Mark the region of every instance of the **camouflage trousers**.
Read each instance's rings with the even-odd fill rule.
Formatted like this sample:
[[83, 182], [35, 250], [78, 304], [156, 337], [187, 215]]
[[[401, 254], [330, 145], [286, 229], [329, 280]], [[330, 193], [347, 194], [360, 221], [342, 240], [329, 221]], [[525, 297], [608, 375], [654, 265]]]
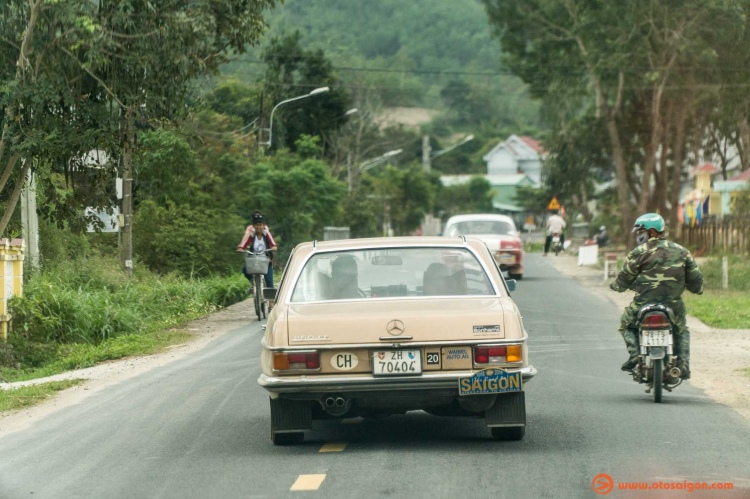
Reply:
[[[680, 299], [663, 304], [673, 309], [675, 319], [675, 325], [677, 329], [674, 333], [674, 344], [673, 349], [675, 354], [682, 360], [689, 361], [690, 353], [690, 333], [686, 323], [686, 309], [683, 301]], [[619, 331], [625, 341], [628, 352], [633, 356], [639, 352], [639, 342], [638, 327], [636, 320], [638, 312], [644, 305], [633, 302], [625, 309], [621, 319]]]

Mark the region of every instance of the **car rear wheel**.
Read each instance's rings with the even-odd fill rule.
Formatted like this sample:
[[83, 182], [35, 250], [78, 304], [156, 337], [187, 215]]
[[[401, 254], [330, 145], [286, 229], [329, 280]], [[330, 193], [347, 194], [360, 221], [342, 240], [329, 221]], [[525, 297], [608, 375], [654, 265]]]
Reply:
[[285, 446], [286, 445], [293, 445], [301, 443], [304, 441], [304, 432], [286, 432], [284, 433], [272, 432], [272, 440], [275, 445]]
[[523, 439], [525, 434], [525, 426], [521, 426], [517, 427], [492, 427], [491, 430], [492, 436], [495, 440], [508, 441], [515, 441]]

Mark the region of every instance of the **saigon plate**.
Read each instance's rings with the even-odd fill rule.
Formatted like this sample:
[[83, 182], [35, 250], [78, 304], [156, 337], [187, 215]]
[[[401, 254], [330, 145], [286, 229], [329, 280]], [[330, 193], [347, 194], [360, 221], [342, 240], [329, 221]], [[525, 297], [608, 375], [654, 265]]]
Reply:
[[522, 377], [520, 372], [516, 372], [510, 373], [502, 369], [494, 368], [480, 371], [471, 376], [458, 378], [459, 396], [502, 393], [522, 391]]

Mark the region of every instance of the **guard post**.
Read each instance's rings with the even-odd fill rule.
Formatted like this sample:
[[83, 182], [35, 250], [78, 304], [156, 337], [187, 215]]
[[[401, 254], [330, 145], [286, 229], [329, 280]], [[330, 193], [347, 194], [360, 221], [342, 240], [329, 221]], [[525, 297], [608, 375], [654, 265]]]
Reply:
[[23, 268], [25, 244], [23, 239], [17, 239], [9, 240], [3, 237], [0, 241], [0, 336], [3, 340], [3, 342], [7, 342], [10, 321], [11, 317], [8, 310], [8, 301], [14, 296], [22, 297], [23, 283]]

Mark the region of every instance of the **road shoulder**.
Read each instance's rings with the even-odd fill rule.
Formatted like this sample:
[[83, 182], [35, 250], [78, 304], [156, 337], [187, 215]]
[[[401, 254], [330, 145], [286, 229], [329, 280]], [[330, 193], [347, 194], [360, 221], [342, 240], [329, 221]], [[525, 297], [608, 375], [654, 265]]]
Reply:
[[103, 389], [177, 360], [204, 348], [228, 332], [244, 327], [255, 320], [252, 300], [246, 300], [215, 313], [189, 323], [183, 328], [193, 334], [189, 341], [168, 347], [165, 351], [153, 355], [128, 357], [102, 363], [92, 367], [58, 374], [49, 377], [11, 383], [0, 383], [0, 389], [6, 389], [73, 379], [86, 379], [85, 383], [65, 390], [48, 401], [23, 410], [0, 414], [0, 438], [10, 433], [21, 430], [40, 419], [69, 406], [76, 404], [95, 393]]
[[[691, 334], [691, 363], [692, 375], [689, 383], [701, 389], [716, 401], [732, 407], [750, 422], [750, 378], [745, 371], [750, 365], [750, 330], [718, 329], [710, 327], [694, 317], [688, 315], [688, 324]], [[603, 271], [587, 267], [578, 267], [576, 257], [569, 255], [562, 255], [553, 259], [555, 268], [565, 276], [573, 278], [594, 293], [611, 301], [619, 308], [624, 310], [632, 298], [633, 292], [618, 293], [611, 291], [608, 286], [612, 279], [604, 280]], [[623, 343], [623, 356], [625, 351]]]

